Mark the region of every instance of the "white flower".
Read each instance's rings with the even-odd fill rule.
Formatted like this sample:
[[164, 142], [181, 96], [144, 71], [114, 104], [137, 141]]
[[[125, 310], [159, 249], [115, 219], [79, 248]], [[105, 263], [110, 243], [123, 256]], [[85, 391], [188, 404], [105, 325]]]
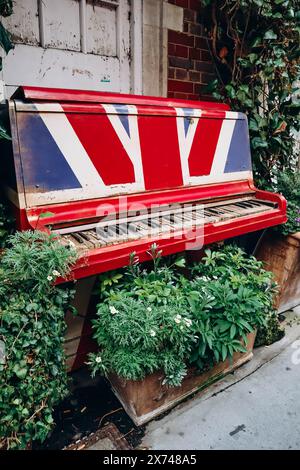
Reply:
[[114, 306], [111, 306], [109, 307], [111, 314], [115, 314], [119, 312]]
[[192, 320], [186, 318], [185, 321], [187, 327], [190, 327], [192, 324]]
[[98, 363], [101, 363], [102, 362], [102, 358], [99, 356], [97, 356], [95, 360], [97, 364]]
[[177, 314], [174, 320], [177, 324], [180, 324], [181, 322], [181, 318], [182, 318], [180, 314]]
[[152, 329], [150, 331], [150, 336], [152, 337], [156, 336], [156, 332]]
[[49, 275], [47, 278], [47, 279], [50, 283], [53, 279], [53, 277]]
[[151, 307], [147, 307], [147, 311], [150, 312], [152, 311], [152, 308]]
[[57, 270], [53, 270], [52, 274], [54, 275], [52, 276], [59, 277], [60, 275], [60, 274]]

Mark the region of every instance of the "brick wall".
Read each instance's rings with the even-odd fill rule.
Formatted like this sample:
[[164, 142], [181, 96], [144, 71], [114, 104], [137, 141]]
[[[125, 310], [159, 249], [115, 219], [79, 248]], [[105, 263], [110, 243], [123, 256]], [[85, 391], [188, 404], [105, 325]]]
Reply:
[[203, 26], [201, 23], [201, 15], [200, 11], [201, 5], [201, 0], [168, 0], [169, 3], [182, 7], [184, 20], [183, 29], [184, 32], [168, 31], [168, 96], [173, 98], [194, 99], [209, 99], [209, 96], [204, 95], [203, 90], [204, 86], [210, 82], [215, 77], [214, 72], [214, 68], [208, 44], [209, 39], [205, 35]]

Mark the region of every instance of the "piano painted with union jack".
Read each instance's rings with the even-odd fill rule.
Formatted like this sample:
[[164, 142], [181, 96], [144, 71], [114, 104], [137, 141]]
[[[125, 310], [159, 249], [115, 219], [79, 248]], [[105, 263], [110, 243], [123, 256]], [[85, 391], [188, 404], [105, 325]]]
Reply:
[[149, 245], [156, 242], [165, 255], [191, 249], [198, 249], [207, 244], [286, 222], [286, 201], [281, 195], [255, 189], [253, 182], [247, 118], [243, 113], [231, 111], [226, 104], [72, 90], [20, 87], [8, 103], [10, 125], [12, 134], [12, 151], [8, 151], [3, 161], [4, 180], [8, 197], [15, 207], [19, 229], [43, 230], [55, 233], [62, 243], [76, 248], [79, 258], [73, 272], [74, 279], [78, 279], [127, 265], [130, 253], [134, 251], [141, 261], [148, 260]]

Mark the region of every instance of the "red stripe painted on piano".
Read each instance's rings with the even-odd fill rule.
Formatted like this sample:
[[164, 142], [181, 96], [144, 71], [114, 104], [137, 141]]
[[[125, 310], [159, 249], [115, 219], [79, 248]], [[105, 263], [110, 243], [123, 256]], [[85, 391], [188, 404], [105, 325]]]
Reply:
[[223, 120], [221, 119], [211, 119], [199, 118], [199, 120], [192, 145], [188, 161], [189, 161], [190, 176], [201, 176], [210, 174], [214, 157], [217, 144]]
[[144, 173], [145, 189], [150, 190], [170, 188], [181, 186], [183, 182], [177, 132], [176, 117], [175, 110], [172, 110], [170, 117], [164, 117], [156, 116], [154, 119], [149, 116], [138, 116], [138, 122], [140, 138], [142, 160]]
[[84, 114], [66, 113], [66, 115], [96, 169], [106, 185], [123, 184], [135, 182], [134, 167], [122, 143], [108, 118], [107, 114]]

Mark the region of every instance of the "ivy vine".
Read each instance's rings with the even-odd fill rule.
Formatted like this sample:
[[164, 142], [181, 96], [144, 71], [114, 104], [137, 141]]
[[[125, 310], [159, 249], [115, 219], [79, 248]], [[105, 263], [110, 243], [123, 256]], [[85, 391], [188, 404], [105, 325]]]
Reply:
[[67, 287], [54, 287], [53, 282], [59, 275], [66, 275], [75, 259], [75, 255], [73, 251], [60, 245], [54, 238], [39, 232], [18, 232], [8, 239], [8, 245], [0, 261], [0, 448], [11, 449], [15, 448], [24, 449], [34, 440], [43, 441], [47, 436], [53, 425], [53, 408], [68, 392], [68, 385], [63, 346], [65, 327], [64, 315], [73, 294], [73, 290]]
[[216, 69], [217, 79], [210, 83], [208, 89], [218, 100], [225, 100], [236, 110], [243, 110], [248, 116], [255, 178], [258, 184], [265, 187], [272, 187], [274, 180], [274, 173], [296, 168], [298, 154], [295, 139], [300, 127], [299, 118], [300, 104], [297, 100], [299, 73], [299, 23], [300, 15], [299, 2], [295, 0], [203, 0], [203, 18], [211, 40], [209, 42]]

